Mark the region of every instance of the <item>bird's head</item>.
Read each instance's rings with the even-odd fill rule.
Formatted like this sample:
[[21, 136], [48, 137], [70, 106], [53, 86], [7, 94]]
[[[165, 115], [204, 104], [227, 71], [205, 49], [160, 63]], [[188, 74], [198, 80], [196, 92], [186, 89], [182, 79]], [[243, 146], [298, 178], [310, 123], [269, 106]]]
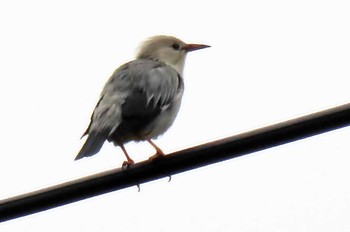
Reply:
[[172, 36], [167, 36], [162, 35], [156, 36], [150, 38], [144, 42], [141, 46], [137, 55], [137, 59], [155, 59], [163, 62], [169, 65], [175, 69], [178, 73], [182, 74], [184, 66], [185, 59], [188, 52], [210, 47], [210, 46], [202, 44], [188, 44]]

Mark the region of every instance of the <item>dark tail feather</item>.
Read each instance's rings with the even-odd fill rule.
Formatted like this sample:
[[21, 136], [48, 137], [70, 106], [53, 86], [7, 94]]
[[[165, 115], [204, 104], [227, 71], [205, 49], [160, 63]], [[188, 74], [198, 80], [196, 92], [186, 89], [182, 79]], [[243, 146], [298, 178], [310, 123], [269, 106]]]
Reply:
[[75, 160], [81, 159], [81, 158], [94, 155], [94, 154], [98, 153], [106, 139], [102, 136], [101, 135], [89, 134], [87, 139], [85, 143], [76, 157]]

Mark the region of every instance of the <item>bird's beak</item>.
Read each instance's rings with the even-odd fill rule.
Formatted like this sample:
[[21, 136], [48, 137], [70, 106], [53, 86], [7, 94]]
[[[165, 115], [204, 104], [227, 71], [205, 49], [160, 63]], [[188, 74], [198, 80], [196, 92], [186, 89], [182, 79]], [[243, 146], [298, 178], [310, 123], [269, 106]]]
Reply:
[[197, 50], [207, 48], [212, 46], [201, 44], [186, 44], [183, 49], [187, 52], [189, 52]]

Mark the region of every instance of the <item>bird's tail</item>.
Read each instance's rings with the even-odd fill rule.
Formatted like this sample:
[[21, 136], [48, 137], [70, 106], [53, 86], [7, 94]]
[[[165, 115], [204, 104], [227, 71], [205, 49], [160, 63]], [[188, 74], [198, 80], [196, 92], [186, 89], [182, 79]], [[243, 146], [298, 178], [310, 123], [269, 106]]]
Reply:
[[80, 158], [91, 156], [97, 153], [101, 148], [106, 139], [103, 136], [94, 134], [95, 133], [90, 133], [92, 134], [89, 134], [87, 139], [83, 146], [76, 157], [75, 160], [82, 159]]

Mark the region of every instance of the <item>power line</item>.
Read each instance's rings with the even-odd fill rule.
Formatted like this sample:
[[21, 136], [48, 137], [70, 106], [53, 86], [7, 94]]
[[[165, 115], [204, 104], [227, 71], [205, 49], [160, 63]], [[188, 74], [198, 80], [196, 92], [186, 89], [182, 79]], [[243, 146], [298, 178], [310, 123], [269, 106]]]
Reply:
[[254, 152], [302, 139], [308, 137], [326, 132], [350, 125], [350, 103], [337, 107], [291, 120], [241, 134], [194, 147], [169, 154], [163, 158], [155, 160], [149, 160], [135, 164], [124, 170], [119, 168], [72, 181], [61, 184], [30, 193], [17, 196], [0, 201], [0, 222], [31, 214], [67, 204], [113, 191], [140, 184], [211, 164], [234, 158]]

